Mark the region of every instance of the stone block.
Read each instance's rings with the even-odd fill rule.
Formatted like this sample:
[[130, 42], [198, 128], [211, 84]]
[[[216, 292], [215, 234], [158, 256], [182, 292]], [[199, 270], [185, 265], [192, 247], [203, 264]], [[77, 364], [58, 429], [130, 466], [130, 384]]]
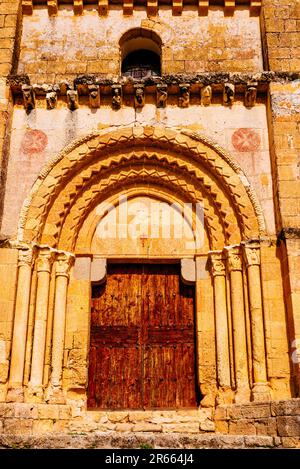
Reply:
[[250, 421], [247, 419], [240, 419], [238, 420], [229, 422], [229, 434], [242, 435], [256, 435], [256, 429], [254, 423], [255, 422]]
[[41, 420], [34, 420], [33, 422], [32, 433], [34, 434], [49, 433], [53, 431], [53, 429], [54, 421], [50, 419], [45, 419]]
[[161, 432], [162, 430], [162, 426], [157, 424], [153, 424], [145, 422], [139, 422], [141, 423], [137, 423], [132, 426], [132, 431], [135, 432]]
[[11, 434], [18, 435], [31, 434], [33, 425], [33, 420], [31, 419], [8, 418], [7, 418], [5, 419], [4, 420], [4, 432]]
[[300, 415], [298, 416], [281, 416], [277, 417], [278, 434], [279, 436], [288, 437], [299, 437], [300, 433]]
[[150, 420], [154, 415], [152, 411], [133, 411], [129, 413], [129, 421], [131, 422], [150, 421]]
[[292, 416], [299, 415], [300, 417], [300, 399], [288, 399], [290, 400], [286, 400], [275, 402], [271, 402], [271, 412], [272, 416]]
[[38, 407], [38, 415], [39, 419], [58, 419], [59, 417], [60, 406], [59, 405], [45, 404], [40, 404]]
[[133, 424], [127, 423], [117, 423], [115, 429], [116, 431], [125, 432], [131, 432], [133, 428]]
[[199, 433], [199, 423], [192, 422], [190, 423], [182, 423], [166, 424], [168, 423], [162, 424], [162, 430], [164, 433], [168, 433], [172, 432], [177, 433]]
[[37, 419], [38, 417], [38, 406], [33, 404], [19, 403], [15, 403], [14, 405], [13, 403], [14, 409], [14, 415], [16, 418], [20, 418]]
[[114, 423], [121, 422], [127, 422], [128, 420], [128, 412], [108, 412], [107, 415], [109, 421]]

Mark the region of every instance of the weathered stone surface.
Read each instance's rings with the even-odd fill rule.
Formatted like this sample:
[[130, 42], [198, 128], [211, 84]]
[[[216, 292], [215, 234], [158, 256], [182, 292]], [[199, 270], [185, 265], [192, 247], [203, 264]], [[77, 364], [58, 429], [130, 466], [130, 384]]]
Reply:
[[278, 430], [278, 435], [280, 436], [295, 437], [299, 437], [300, 433], [300, 416], [280, 416], [277, 418]]

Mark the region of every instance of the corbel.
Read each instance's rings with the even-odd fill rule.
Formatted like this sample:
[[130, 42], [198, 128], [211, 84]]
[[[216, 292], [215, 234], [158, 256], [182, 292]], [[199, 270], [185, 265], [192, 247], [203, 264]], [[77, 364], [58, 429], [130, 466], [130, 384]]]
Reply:
[[23, 85], [22, 86], [22, 90], [24, 107], [27, 113], [28, 113], [33, 109], [35, 108], [35, 96], [33, 86], [25, 84]]
[[133, 11], [133, 0], [123, 0], [123, 14], [126, 15], [132, 15]]
[[190, 100], [190, 84], [184, 83], [180, 84], [179, 85], [180, 96], [179, 99], [179, 107], [183, 108], [187, 108], [189, 106]]
[[108, 11], [108, 0], [98, 0], [98, 11], [99, 15], [103, 16], [107, 15]]
[[122, 86], [118, 84], [114, 85], [112, 85], [112, 105], [113, 109], [117, 110], [121, 108], [122, 104]]
[[76, 110], [79, 106], [78, 99], [78, 93], [76, 90], [72, 89], [71, 89], [67, 91], [67, 96], [68, 108], [72, 111]]
[[183, 0], [172, 0], [172, 13], [174, 16], [178, 16], [182, 14], [183, 4]]
[[231, 83], [226, 83], [224, 84], [223, 95], [223, 104], [226, 106], [232, 106], [233, 102], [234, 104], [235, 90], [235, 85]]
[[166, 84], [157, 84], [157, 88], [156, 86], [157, 92], [157, 107], [161, 108], [165, 108], [167, 103], [168, 92], [168, 88]]
[[58, 87], [54, 87], [50, 86], [47, 90], [46, 93], [46, 97], [47, 109], [50, 110], [55, 108], [57, 104], [57, 95]]
[[92, 85], [88, 85], [89, 97], [89, 103], [91, 108], [99, 108], [100, 106], [100, 89], [99, 85], [93, 84]]
[[211, 104], [212, 98], [212, 87], [209, 85], [208, 85], [201, 88], [201, 104], [204, 106], [208, 106]]
[[224, 0], [225, 14], [229, 15], [233, 15], [234, 13], [235, 8], [236, 4], [235, 0]]
[[83, 0], [73, 0], [73, 10], [75, 15], [82, 15], [83, 11]]
[[255, 106], [257, 97], [257, 89], [258, 83], [256, 82], [249, 82], [247, 85], [245, 92], [245, 98], [244, 103], [247, 108], [250, 108]]
[[262, 2], [261, 0], [251, 0], [250, 3], [250, 14], [253, 15], [259, 15], [261, 10]]
[[49, 14], [51, 16], [57, 15], [58, 11], [58, 0], [47, 0], [48, 15]]
[[135, 92], [134, 96], [134, 100], [135, 108], [142, 108], [145, 104], [145, 94], [144, 85], [134, 85]]
[[198, 14], [201, 16], [206, 16], [208, 15], [209, 1], [210, 0], [198, 0]]
[[150, 16], [156, 16], [158, 11], [158, 0], [147, 0], [147, 15]]

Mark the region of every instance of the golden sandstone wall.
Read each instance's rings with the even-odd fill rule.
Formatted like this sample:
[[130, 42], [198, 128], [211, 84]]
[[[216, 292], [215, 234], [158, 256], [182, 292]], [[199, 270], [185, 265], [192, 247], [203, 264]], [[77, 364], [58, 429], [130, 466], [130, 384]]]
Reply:
[[[30, 1], [23, 2], [23, 19], [18, 1], [0, 2], [0, 45], [1, 167], [0, 332], [0, 419], [4, 433], [89, 432], [121, 431], [170, 433], [175, 432], [205, 433], [214, 431], [236, 435], [265, 435], [266, 440], [233, 440], [235, 446], [268, 445], [296, 446], [299, 442], [299, 400], [300, 375], [297, 349], [300, 339], [299, 151], [299, 98], [300, 2], [296, 0], [263, 0], [261, 14], [254, 1], [232, 9], [213, 5], [198, 12], [199, 5], [185, 7], [182, 12], [176, 5], [158, 5], [158, 15], [148, 15], [146, 6], [135, 7], [124, 15], [122, 5], [108, 5], [108, 11], [91, 6], [79, 7], [74, 15], [73, 5], [61, 5], [56, 13], [55, 2], [33, 7]], [[73, 180], [72, 162], [90, 159], [94, 171], [99, 171], [101, 159], [94, 150], [105, 145], [114, 158], [132, 148], [139, 140], [146, 149], [157, 146], [156, 162], [151, 167], [153, 179], [164, 152], [181, 159], [186, 145], [191, 155], [201, 145], [198, 155], [208, 155], [209, 162], [223, 154], [206, 184], [219, 206], [213, 210], [226, 218], [225, 228], [213, 221], [208, 238], [213, 253], [208, 253], [207, 245], [195, 255], [199, 385], [204, 398], [200, 410], [189, 412], [154, 412], [142, 413], [86, 412], [85, 403], [88, 352], [91, 260], [74, 266], [72, 259], [59, 258], [57, 248], [66, 249], [70, 226], [85, 206], [83, 200], [66, 217], [66, 223], [57, 236], [53, 234], [64, 202], [70, 205], [74, 187], [78, 189], [89, 173], [82, 173]], [[168, 85], [167, 107], [158, 108], [156, 83], [145, 83], [145, 101], [140, 108], [136, 106], [132, 82], [119, 78], [121, 59], [120, 38], [134, 27], [133, 37], [142, 31], [143, 37], [161, 41], [163, 83]], [[13, 383], [11, 373], [12, 337], [18, 333], [24, 340], [24, 348], [15, 346], [15, 356], [24, 356], [23, 383]], [[222, 249], [260, 235], [259, 260], [247, 258], [247, 248], [256, 255], [257, 245], [242, 246], [233, 264]], [[37, 179], [45, 182], [32, 203], [26, 224], [20, 223], [21, 209]], [[56, 307], [57, 286], [63, 277], [69, 279], [66, 309]], [[266, 373], [268, 391], [253, 400], [267, 399], [262, 403], [249, 403], [250, 392]], [[24, 108], [22, 85], [35, 85], [35, 102], [32, 109]], [[65, 396], [61, 401], [43, 393], [58, 376]], [[112, 110], [111, 87], [123, 84], [122, 109]], [[31, 241], [50, 245], [53, 251], [36, 248], [37, 262], [25, 257]], [[90, 227], [88, 218], [78, 242], [67, 251], [83, 255], [85, 236]], [[57, 312], [67, 314], [63, 347], [59, 346]], [[88, 85], [96, 81], [100, 89], [100, 105], [91, 106]], [[227, 82], [235, 85], [235, 100], [229, 107], [224, 101], [224, 87]], [[33, 370], [42, 378], [42, 393], [29, 393]], [[251, 106], [245, 106], [245, 92], [253, 82], [259, 93]], [[47, 109], [46, 94], [54, 83], [58, 101], [54, 109]], [[228, 336], [218, 324], [220, 306], [220, 299], [228, 317]], [[184, 83], [190, 83], [190, 94], [187, 106], [181, 104], [180, 86]], [[71, 109], [67, 92], [75, 85], [78, 92], [76, 108]], [[240, 311], [244, 314], [246, 337], [236, 334]], [[248, 185], [256, 198], [256, 219], [246, 194]], [[211, 85], [210, 105], [204, 105], [200, 90]], [[44, 168], [60, 153], [65, 158], [57, 167]], [[44, 341], [36, 333], [36, 317], [40, 313]], [[36, 220], [42, 219], [45, 227], [40, 237], [36, 236]], [[244, 383], [242, 402], [235, 395], [240, 380]], [[66, 184], [58, 179], [67, 167], [70, 172]], [[44, 342], [45, 353], [32, 360], [33, 355]], [[50, 304], [43, 308], [41, 292], [48, 296]], [[20, 245], [20, 228], [24, 229], [26, 245]], [[225, 154], [240, 167], [224, 164]], [[245, 378], [240, 379], [237, 364], [240, 359]], [[24, 384], [21, 395], [12, 388], [14, 384]], [[219, 353], [228, 341], [227, 357]], [[166, 165], [164, 178], [170, 177], [171, 168]], [[55, 207], [43, 218], [44, 207], [51, 207]], [[257, 219], [263, 220], [264, 228], [257, 229]], [[237, 220], [242, 220], [244, 227], [240, 234]], [[14, 319], [17, 310], [20, 320], [18, 328]], [[191, 181], [181, 181], [179, 169], [176, 176], [182, 185]], [[218, 237], [211, 243], [215, 225]], [[151, 184], [149, 171], [144, 178]], [[21, 313], [27, 310], [27, 323]], [[118, 152], [111, 146], [116, 140]], [[236, 219], [231, 214], [242, 211]], [[51, 198], [55, 191], [61, 196]]]

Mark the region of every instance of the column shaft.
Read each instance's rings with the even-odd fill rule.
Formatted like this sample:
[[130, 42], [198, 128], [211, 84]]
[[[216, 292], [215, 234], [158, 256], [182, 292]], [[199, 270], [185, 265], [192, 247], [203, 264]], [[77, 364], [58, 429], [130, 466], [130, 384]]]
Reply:
[[27, 330], [28, 316], [30, 297], [31, 278], [32, 268], [32, 250], [19, 251], [19, 261], [18, 276], [16, 300], [13, 332], [11, 358], [9, 384], [9, 388], [22, 388], [25, 362], [25, 354]]
[[225, 266], [221, 251], [210, 254], [211, 265], [211, 269], [214, 281], [215, 318], [216, 332], [217, 358], [217, 373], [219, 386], [223, 388], [230, 388], [231, 384], [230, 373], [229, 344], [228, 335], [227, 303], [226, 298], [226, 287]]
[[35, 387], [38, 391], [42, 390], [44, 366], [45, 346], [48, 308], [49, 296], [50, 279], [51, 253], [47, 250], [41, 251], [37, 260], [37, 286], [36, 305], [35, 316], [34, 333], [32, 353], [32, 360], [31, 369], [30, 386], [34, 392]]
[[267, 380], [266, 355], [264, 329], [264, 325], [262, 301], [262, 290], [260, 272], [260, 245], [252, 243], [254, 244], [245, 245], [244, 250], [245, 257], [247, 264], [250, 313], [251, 332], [252, 342], [253, 370], [253, 379], [252, 400], [266, 400], [270, 399], [270, 389]]
[[239, 246], [228, 251], [228, 267], [230, 274], [231, 309], [232, 309], [234, 354], [235, 371], [236, 391], [235, 402], [242, 402], [250, 400], [250, 393], [248, 371], [246, 331], [244, 299], [243, 285], [242, 264]]

